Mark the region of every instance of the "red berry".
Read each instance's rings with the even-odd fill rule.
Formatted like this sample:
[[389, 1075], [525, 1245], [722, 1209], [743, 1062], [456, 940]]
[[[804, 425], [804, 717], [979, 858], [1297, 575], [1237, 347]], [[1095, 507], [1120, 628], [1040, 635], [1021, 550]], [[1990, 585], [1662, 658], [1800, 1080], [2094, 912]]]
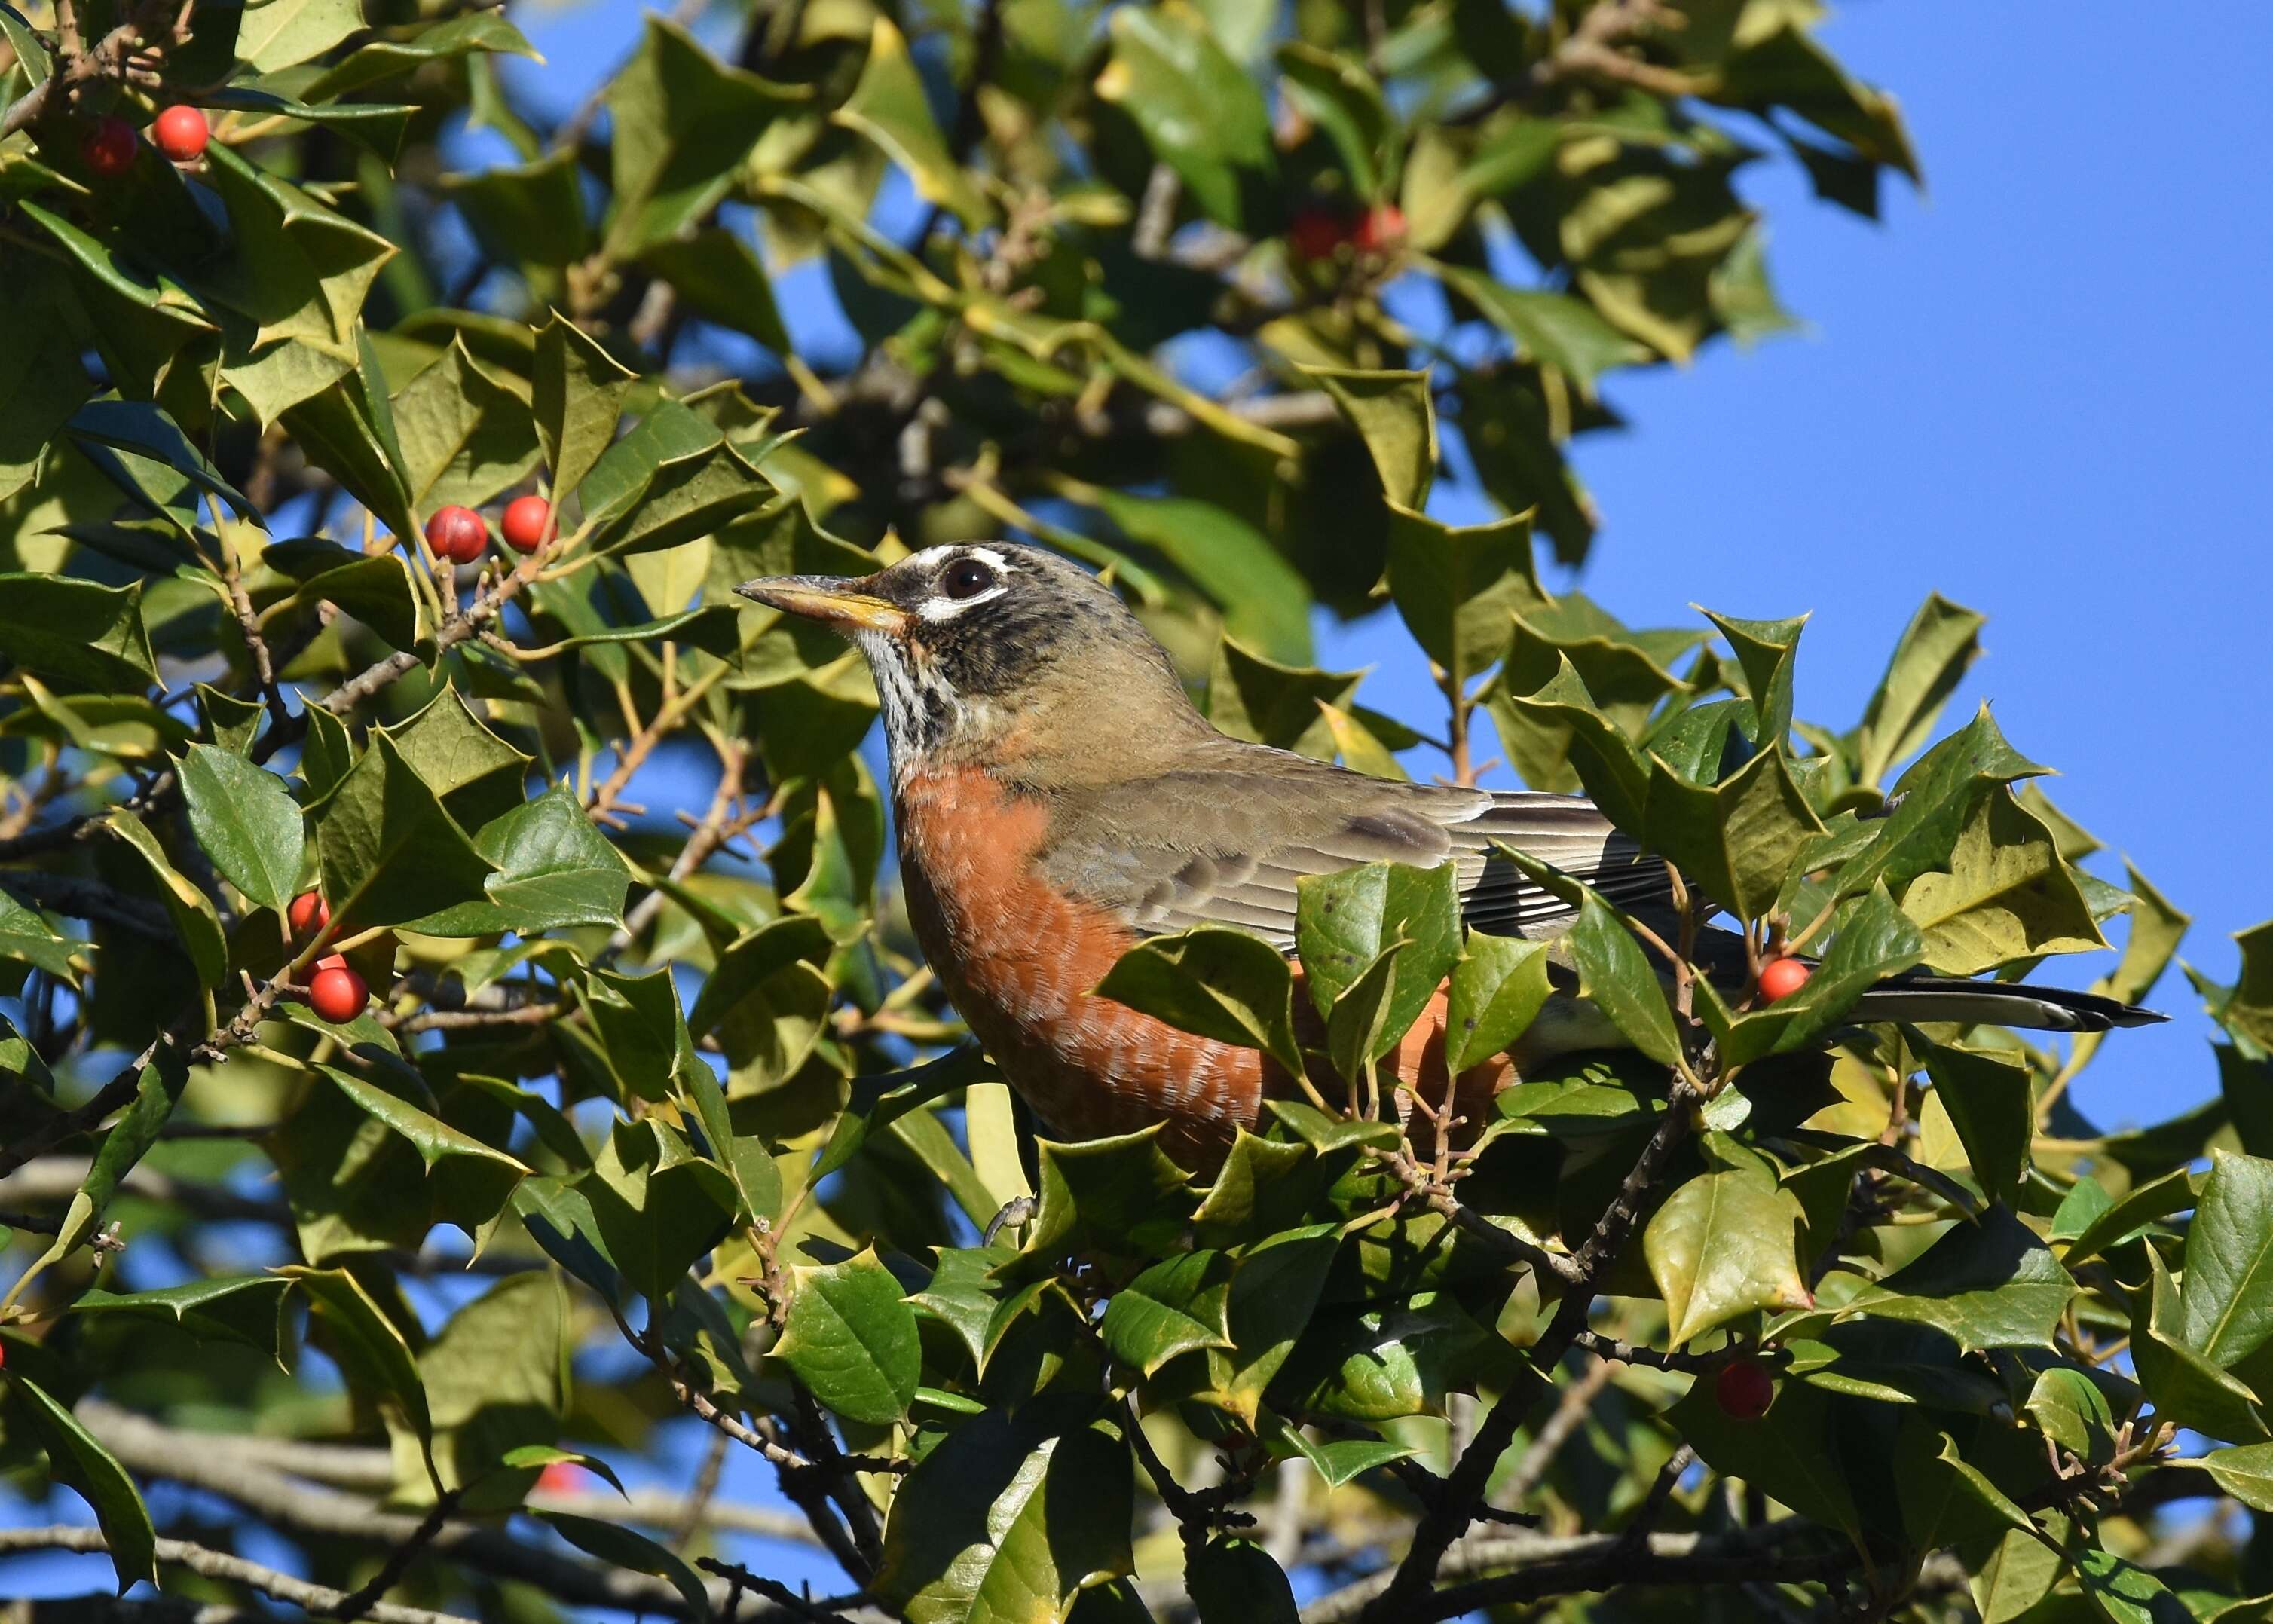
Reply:
[[176, 163], [187, 163], [203, 155], [208, 143], [209, 131], [205, 113], [196, 108], [176, 103], [161, 110], [152, 126], [154, 143], [164, 155]]
[[133, 127], [123, 119], [112, 115], [101, 118], [83, 139], [80, 150], [83, 161], [95, 176], [109, 178], [123, 174], [131, 166], [139, 148], [139, 138]]
[[576, 1475], [578, 1469], [570, 1462], [552, 1462], [544, 1467], [535, 1486], [536, 1492], [554, 1493], [574, 1493], [579, 1487]]
[[318, 969], [309, 985], [309, 1002], [319, 1017], [335, 1024], [347, 1022], [363, 1012], [369, 999], [369, 990], [362, 977], [343, 963]]
[[1789, 956], [1770, 960], [1759, 971], [1759, 986], [1761, 998], [1767, 1003], [1776, 1002], [1798, 992], [1811, 977], [1811, 969], [1804, 961]]
[[330, 917], [327, 904], [319, 893], [311, 891], [299, 895], [293, 900], [289, 908], [288, 921], [295, 935], [304, 935], [328, 926]]
[[448, 505], [438, 511], [427, 521], [424, 535], [436, 557], [461, 564], [473, 562], [480, 558], [487, 544], [487, 528], [478, 513], [462, 505]]
[[536, 551], [551, 536], [551, 505], [542, 497], [529, 495], [516, 498], [506, 507], [499, 528], [506, 543], [519, 553], [529, 554]]
[[1353, 236], [1354, 243], [1362, 251], [1373, 254], [1384, 253], [1402, 243], [1407, 232], [1407, 222], [1400, 208], [1392, 204], [1380, 204], [1371, 208], [1358, 224]]
[[1714, 1398], [1724, 1414], [1733, 1419], [1748, 1422], [1759, 1419], [1768, 1410], [1774, 1396], [1774, 1381], [1766, 1366], [1753, 1358], [1739, 1358], [1722, 1366], [1714, 1379]]
[[1351, 239], [1348, 225], [1339, 213], [1319, 205], [1300, 208], [1292, 218], [1287, 236], [1290, 249], [1297, 257], [1309, 261], [1330, 258], [1340, 245]]

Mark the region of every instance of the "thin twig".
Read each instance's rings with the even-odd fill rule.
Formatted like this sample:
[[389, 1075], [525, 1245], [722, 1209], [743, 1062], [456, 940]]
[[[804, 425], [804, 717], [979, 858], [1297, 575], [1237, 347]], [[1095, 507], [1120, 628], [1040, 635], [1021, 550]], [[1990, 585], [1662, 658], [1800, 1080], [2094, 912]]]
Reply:
[[[204, 1577], [242, 1584], [319, 1616], [351, 1599], [345, 1593], [302, 1580], [231, 1554], [179, 1539], [158, 1538], [154, 1553], [158, 1562], [184, 1568]], [[99, 1553], [111, 1549], [102, 1531], [93, 1527], [56, 1526], [0, 1529], [0, 1555], [45, 1550]], [[377, 1624], [473, 1624], [461, 1616], [401, 1605], [377, 1603], [365, 1614]]]
[[400, 1579], [417, 1555], [430, 1545], [454, 1513], [464, 1493], [461, 1487], [445, 1490], [414, 1530], [394, 1548], [371, 1579], [352, 1594], [345, 1597], [326, 1615], [348, 1624], [371, 1614], [385, 1595]]

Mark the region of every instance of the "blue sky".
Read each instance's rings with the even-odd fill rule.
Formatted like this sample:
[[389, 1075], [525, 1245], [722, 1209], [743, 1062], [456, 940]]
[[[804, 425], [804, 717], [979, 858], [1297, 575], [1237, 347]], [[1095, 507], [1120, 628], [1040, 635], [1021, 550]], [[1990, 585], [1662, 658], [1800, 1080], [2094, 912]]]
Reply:
[[[1853, 721], [1915, 604], [1933, 588], [1987, 614], [1986, 654], [1950, 709], [1955, 720], [1986, 699], [2019, 748], [2062, 769], [2053, 797], [2198, 918], [2185, 954], [2222, 980], [2236, 967], [2229, 933], [2273, 914], [2273, 853], [2263, 841], [2273, 785], [2273, 666], [2262, 623], [2273, 610], [2273, 504], [2262, 463], [2272, 429], [2273, 328], [2262, 304], [2273, 244], [2261, 177], [2273, 8], [2044, 7], [1865, 0], [1834, 19], [1824, 37], [1856, 73], [1900, 95], [1928, 176], [1925, 197], [1891, 188], [1879, 228], [1815, 204], [1789, 168], [1761, 164], [1748, 186], [1771, 221], [1771, 263], [1783, 299], [1809, 328], [1746, 352], [1716, 346], [1689, 368], [1614, 378], [1605, 391], [1634, 428], [1581, 442], [1577, 458], [1606, 515], [1598, 550], [1578, 585], [1632, 625], [1689, 625], [1692, 601], [1749, 617], [1814, 612], [1801, 653], [1800, 711], [1836, 726]], [[2162, 1117], [2214, 1089], [2205, 1021], [2174, 974], [2155, 1000], [2179, 1016], [2169, 1027], [2119, 1034], [2077, 1089], [2082, 1106], [2108, 1126]], [[517, 83], [553, 106], [573, 103], [631, 41], [628, 6], [514, 10], [550, 64], [514, 66]], [[1392, 621], [1327, 631], [1324, 662], [1375, 665], [1365, 697], [1383, 709], [1434, 720], [1437, 702], [1419, 656]], [[65, 1594], [102, 1584], [102, 1559], [48, 1559], [11, 1572], [9, 1588]], [[784, 285], [793, 327], [832, 329], [810, 274]], [[724, 1493], [774, 1502], [769, 1471], [733, 1450]], [[751, 1554], [770, 1572], [829, 1583], [822, 1568], [776, 1548]], [[79, 1515], [67, 1493], [49, 1514]]]
[[[2273, 9], [2220, 7], [2214, 34], [2151, 9], [1906, 4], [1869, 0], [1835, 14], [1822, 37], [1849, 70], [1899, 96], [1926, 174], [1924, 197], [1893, 184], [1879, 226], [1813, 203], [1791, 166], [1756, 165], [1745, 190], [1767, 213], [1777, 289], [1807, 329], [1744, 350], [1720, 345], [1687, 369], [1614, 375], [1603, 391], [1633, 427], [1577, 442], [1576, 460], [1605, 514], [1596, 552], [1576, 583], [1631, 625], [1695, 625], [1691, 602], [1753, 618], [1812, 611], [1798, 666], [1799, 713], [1838, 727], [1853, 723], [1917, 602], [1935, 589], [1989, 616], [1983, 657], [1946, 714], [1947, 725], [1987, 700], [2016, 746], [2063, 774], [2045, 785], [2059, 805], [2112, 849], [2096, 865], [2119, 884], [2123, 854], [2196, 922], [2181, 954], [2223, 981], [2239, 964], [2229, 934], [2273, 915], [2273, 849], [2265, 841], [2273, 782], [2273, 500], [2265, 470], [2273, 432], [2273, 321], [2265, 306], [2273, 235], [2256, 170], [2273, 100], [2249, 64], [2273, 58]], [[2079, 1104], [2104, 1126], [2157, 1119], [2216, 1090], [2207, 1021], [2175, 969], [2151, 1000], [2179, 1018], [2107, 1044], [2078, 1087]], [[1394, 630], [1361, 625], [1321, 647], [1328, 664], [1377, 663], [1365, 696], [1394, 714], [1436, 715], [1424, 670]], [[2038, 977], [2097, 976], [2101, 960], [2048, 965]]]

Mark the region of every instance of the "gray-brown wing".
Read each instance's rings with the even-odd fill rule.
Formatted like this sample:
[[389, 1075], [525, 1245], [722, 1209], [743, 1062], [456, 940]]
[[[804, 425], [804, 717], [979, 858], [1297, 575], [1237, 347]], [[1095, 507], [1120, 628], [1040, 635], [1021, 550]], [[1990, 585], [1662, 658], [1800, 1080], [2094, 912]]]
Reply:
[[1454, 863], [1469, 923], [1497, 934], [1546, 935], [1567, 925], [1571, 910], [1490, 849], [1501, 839], [1601, 888], [1608, 898], [1631, 909], [1663, 902], [1668, 888], [1662, 863], [1641, 856], [1582, 797], [1395, 783], [1249, 745], [1207, 755], [1189, 768], [1095, 790], [1061, 792], [1041, 867], [1054, 883], [1116, 914], [1143, 934], [1165, 934], [1206, 924], [1242, 927], [1290, 950], [1294, 942], [1296, 887], [1301, 878], [1383, 860], [1427, 866]]

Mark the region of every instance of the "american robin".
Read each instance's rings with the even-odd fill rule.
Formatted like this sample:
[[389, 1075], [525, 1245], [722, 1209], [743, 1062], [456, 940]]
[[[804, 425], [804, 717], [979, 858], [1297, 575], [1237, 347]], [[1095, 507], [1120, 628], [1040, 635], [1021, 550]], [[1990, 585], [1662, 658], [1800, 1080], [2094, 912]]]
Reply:
[[[737, 590], [757, 602], [828, 625], [856, 641], [872, 667], [886, 730], [903, 879], [916, 936], [954, 1004], [1011, 1083], [1056, 1134], [1086, 1139], [1164, 1123], [1163, 1147], [1188, 1165], [1212, 1166], [1266, 1097], [1294, 1084], [1259, 1052], [1189, 1034], [1093, 992], [1122, 954], [1143, 937], [1205, 924], [1240, 927], [1292, 951], [1299, 879], [1376, 861], [1455, 865], [1466, 923], [1487, 932], [1545, 938], [1569, 927], [1572, 910], [1491, 850], [1501, 841], [1583, 879], [1638, 916], [1670, 908], [1669, 875], [1582, 797], [1386, 781], [1222, 734], [1196, 710], [1167, 652], [1106, 585], [1051, 552], [992, 542], [932, 547], [861, 580], [793, 576], [753, 580]], [[2067, 991], [1917, 976], [1866, 994], [1856, 1019], [1978, 1022], [2080, 1032], [2160, 1018], [2104, 999]], [[1510, 1056], [1463, 1074], [1463, 1099], [1512, 1081], [1520, 1059], [1620, 1044], [1608, 1020], [1573, 997], [1555, 997]], [[1384, 1068], [1432, 1102], [1444, 1097], [1442, 991]]]

